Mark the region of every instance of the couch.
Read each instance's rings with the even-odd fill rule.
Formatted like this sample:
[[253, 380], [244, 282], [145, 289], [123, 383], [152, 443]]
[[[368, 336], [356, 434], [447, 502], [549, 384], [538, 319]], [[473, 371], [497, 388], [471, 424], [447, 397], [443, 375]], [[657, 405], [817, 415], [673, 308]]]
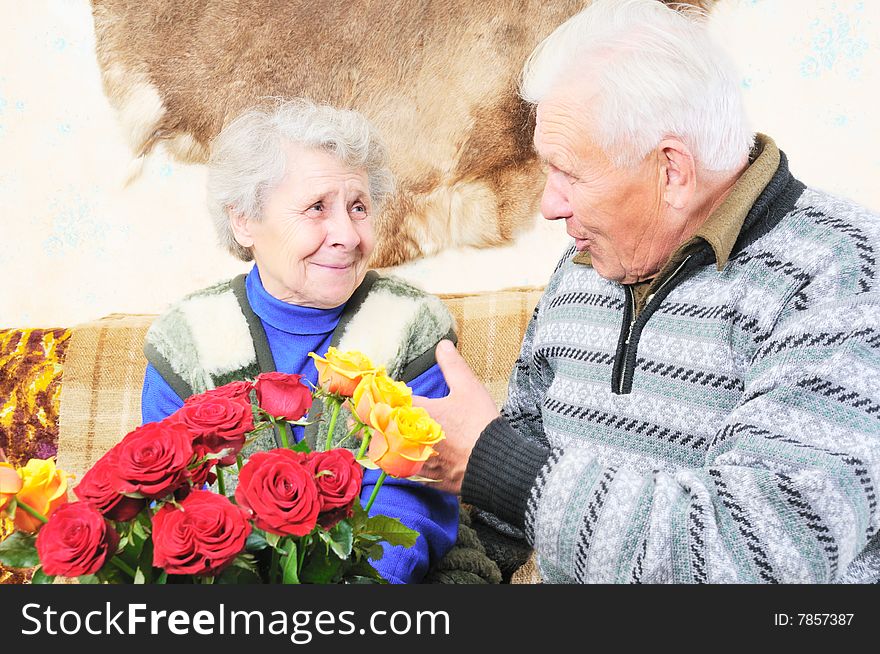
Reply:
[[[35, 329], [0, 329], [0, 446], [11, 463], [22, 466], [31, 457], [44, 458], [55, 455], [60, 468], [81, 477], [93, 462], [141, 422], [140, 395], [146, 361], [142, 353], [143, 338], [155, 315], [115, 314], [69, 328]], [[440, 295], [456, 320], [460, 350], [500, 406], [506, 394], [507, 377], [515, 361], [524, 331], [543, 289], [521, 288], [473, 294]], [[534, 562], [530, 559], [524, 566], [503, 576], [515, 584], [536, 582]], [[0, 569], [0, 583], [20, 583], [28, 581], [28, 572]], [[11, 523], [0, 519], [0, 540], [11, 530]]]

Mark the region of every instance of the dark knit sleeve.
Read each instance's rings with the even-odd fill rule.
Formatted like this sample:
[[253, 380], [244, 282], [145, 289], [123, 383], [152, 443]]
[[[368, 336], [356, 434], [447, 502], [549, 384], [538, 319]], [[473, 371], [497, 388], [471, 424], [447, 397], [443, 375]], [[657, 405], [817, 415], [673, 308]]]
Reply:
[[531, 440], [525, 438], [512, 428], [505, 418], [499, 417], [492, 421], [484, 430], [473, 449], [462, 484], [462, 500], [490, 512], [505, 521], [519, 528], [524, 528], [527, 502], [538, 475], [549, 457], [550, 450]]

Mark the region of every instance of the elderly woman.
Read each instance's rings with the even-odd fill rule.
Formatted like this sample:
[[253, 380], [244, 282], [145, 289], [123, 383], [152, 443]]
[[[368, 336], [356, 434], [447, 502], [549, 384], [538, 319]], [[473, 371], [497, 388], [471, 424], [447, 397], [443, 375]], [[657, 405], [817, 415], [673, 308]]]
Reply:
[[[452, 320], [440, 301], [398, 280], [381, 277], [366, 268], [375, 243], [373, 219], [393, 188], [384, 148], [372, 127], [360, 114], [302, 101], [283, 102], [271, 111], [250, 110], [233, 121], [215, 138], [208, 167], [208, 203], [220, 240], [233, 255], [255, 264], [249, 273], [191, 294], [173, 306], [154, 323], [147, 336], [145, 351], [148, 360], [142, 398], [144, 422], [161, 420], [178, 409], [188, 396], [228, 382], [270, 371], [300, 374], [316, 384], [317, 371], [307, 353], [325, 354], [330, 346], [363, 351], [422, 396], [443, 397], [449, 391], [432, 355], [436, 342], [452, 333]], [[403, 480], [387, 480], [372, 511], [397, 517], [422, 535], [413, 548], [391, 547], [375, 566], [392, 583], [420, 582], [431, 564], [452, 548], [457, 536], [458, 506], [456, 498]], [[377, 475], [369, 470], [364, 479], [363, 499], [370, 497]], [[337, 442], [344, 438], [344, 420], [337, 423]], [[305, 437], [302, 426], [293, 428], [297, 441]], [[270, 438], [256, 447], [275, 447]]]

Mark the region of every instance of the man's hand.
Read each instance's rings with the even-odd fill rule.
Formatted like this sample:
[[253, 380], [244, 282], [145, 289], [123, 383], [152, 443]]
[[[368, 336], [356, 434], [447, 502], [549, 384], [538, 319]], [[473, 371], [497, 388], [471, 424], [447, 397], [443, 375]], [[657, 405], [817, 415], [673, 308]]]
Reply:
[[500, 414], [490, 394], [468, 366], [451, 341], [443, 340], [437, 346], [435, 354], [437, 362], [446, 380], [450, 393], [446, 398], [432, 399], [414, 395], [413, 404], [425, 408], [433, 418], [440, 423], [447, 437], [434, 448], [439, 454], [428, 459], [419, 473], [420, 476], [441, 481], [430, 486], [458, 495], [471, 452], [483, 429]]

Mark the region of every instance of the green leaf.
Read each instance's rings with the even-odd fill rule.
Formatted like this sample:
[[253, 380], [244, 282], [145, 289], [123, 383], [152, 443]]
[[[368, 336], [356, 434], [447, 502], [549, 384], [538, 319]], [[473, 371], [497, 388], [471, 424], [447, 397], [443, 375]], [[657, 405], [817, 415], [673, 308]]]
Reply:
[[278, 544], [281, 539], [281, 536], [271, 533], [266, 533], [265, 536], [268, 545], [278, 550]]
[[386, 584], [388, 583], [366, 559], [363, 559], [350, 566], [344, 578], [344, 583], [353, 583], [360, 584], [371, 583]]
[[131, 533], [134, 541], [134, 539], [146, 540], [149, 535], [149, 524], [145, 525], [141, 519], [139, 515], [137, 520], [133, 524]]
[[14, 532], [0, 543], [0, 563], [10, 567], [21, 568], [27, 568], [39, 565], [40, 561], [35, 546], [36, 536], [23, 533], [24, 532]]
[[339, 578], [345, 562], [335, 556], [331, 556], [322, 548], [313, 548], [307, 555], [300, 572], [300, 579], [302, 583], [315, 584], [328, 584], [335, 583]]
[[163, 585], [167, 583], [167, 579], [168, 575], [166, 571], [163, 570], [159, 576], [157, 578], [154, 583], [159, 585]]
[[405, 526], [397, 519], [381, 515], [372, 517], [367, 520], [363, 533], [377, 535], [393, 546], [397, 546], [412, 547], [416, 542], [420, 533]]
[[311, 452], [310, 448], [304, 439], [296, 444], [290, 447], [290, 449], [295, 452], [305, 453], [307, 454]]
[[368, 513], [363, 508], [358, 497], [352, 505], [352, 516], [347, 520], [352, 526], [355, 533], [357, 533], [363, 530], [369, 517]]
[[255, 529], [247, 538], [245, 546], [245, 551], [250, 552], [257, 552], [266, 549], [269, 545], [266, 534], [263, 532]]
[[351, 553], [353, 544], [353, 531], [351, 525], [346, 521], [342, 519], [329, 533], [330, 539], [328, 542], [331, 548], [340, 559], [347, 559]]
[[141, 568], [138, 568], [135, 572], [133, 583], [136, 584], [145, 584], [146, 580], [145, 574]]
[[46, 575], [42, 568], [38, 568], [34, 573], [31, 580], [31, 584], [38, 585], [46, 584], [50, 584], [54, 583], [55, 576]]
[[374, 561], [379, 561], [384, 555], [384, 549], [381, 544], [377, 543], [364, 550], [367, 557]]
[[344, 583], [352, 585], [361, 585], [388, 584], [387, 580], [370, 578], [370, 577], [354, 575], [355, 576], [349, 576], [344, 578]]
[[300, 582], [298, 575], [298, 565], [297, 548], [296, 543], [290, 540], [286, 547], [286, 558], [282, 556], [283, 564], [282, 584], [299, 584]]
[[88, 585], [100, 584], [100, 581], [96, 575], [92, 574], [90, 575], [84, 575], [77, 577], [79, 584]]
[[239, 584], [259, 584], [263, 582], [256, 571], [232, 565], [223, 570], [215, 579], [215, 584], [222, 584], [226, 585]]

